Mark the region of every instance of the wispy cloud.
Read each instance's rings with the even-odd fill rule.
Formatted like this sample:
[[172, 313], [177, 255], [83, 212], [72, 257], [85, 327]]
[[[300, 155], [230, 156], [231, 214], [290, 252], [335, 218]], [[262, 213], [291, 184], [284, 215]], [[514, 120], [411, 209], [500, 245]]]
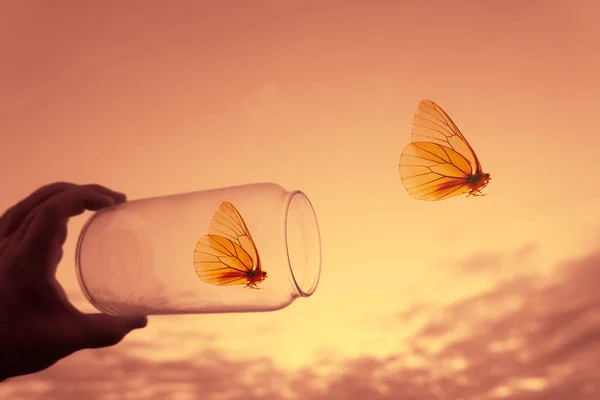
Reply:
[[497, 270], [501, 269], [503, 266], [505, 257], [503, 254], [490, 252], [484, 253], [479, 253], [472, 256], [460, 262], [459, 266], [462, 271], [466, 273], [475, 273], [484, 271]]
[[501, 252], [489, 251], [477, 253], [470, 256], [455, 263], [460, 271], [467, 274], [488, 273], [492, 272], [497, 273], [502, 273], [506, 270], [514, 270], [515, 268], [532, 262], [532, 258], [538, 250], [540, 246], [536, 243], [532, 242], [517, 248], [508, 254]]
[[428, 307], [416, 308], [399, 318], [398, 322], [417, 314], [428, 314], [431, 320], [409, 342], [409, 351], [382, 358], [362, 357], [327, 365], [328, 361], [322, 361], [309, 368], [293, 372], [281, 370], [269, 360], [237, 361], [212, 350], [190, 355], [184, 359], [172, 361], [155, 361], [132, 355], [131, 350], [139, 350], [138, 343], [126, 341], [115, 348], [80, 352], [41, 373], [12, 380], [0, 386], [0, 397], [15, 399], [137, 399], [287, 399], [330, 400], [340, 399], [403, 400], [464, 400], [508, 398], [515, 400], [589, 400], [598, 398], [600, 371], [600, 294], [595, 286], [600, 277], [600, 253], [562, 264], [552, 281], [543, 282], [533, 277], [517, 279], [501, 284], [493, 290], [437, 311]]

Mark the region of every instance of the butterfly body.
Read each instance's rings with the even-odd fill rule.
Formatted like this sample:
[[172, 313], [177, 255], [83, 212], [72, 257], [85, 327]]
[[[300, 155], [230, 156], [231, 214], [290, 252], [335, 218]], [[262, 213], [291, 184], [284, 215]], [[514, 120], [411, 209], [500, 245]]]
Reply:
[[258, 289], [257, 284], [263, 281], [267, 277], [267, 273], [264, 271], [262, 271], [259, 266], [259, 268], [258, 268], [247, 273], [247, 277], [248, 281], [245, 286], [245, 287], [249, 288]]
[[481, 190], [487, 186], [491, 178], [489, 173], [477, 173], [477, 174], [469, 176], [466, 181], [470, 188], [467, 197], [472, 196], [484, 196], [488, 194], [481, 193]]
[[437, 104], [429, 100], [425, 100], [419, 103], [419, 108], [414, 118], [412, 134], [412, 142], [405, 146], [402, 152], [399, 165], [402, 182], [408, 193], [415, 199], [433, 201], [445, 199], [466, 193], [467, 197], [486, 195], [480, 192], [490, 181], [490, 174], [483, 172], [480, 162], [472, 148], [452, 120]]
[[194, 255], [194, 264], [197, 275], [202, 281], [217, 286], [244, 285], [249, 288], [258, 289], [257, 285], [266, 279], [267, 273], [262, 268], [260, 258], [255, 244], [245, 223], [238, 210], [230, 202], [222, 202], [215, 214], [209, 228], [209, 233], [201, 237], [196, 245]]

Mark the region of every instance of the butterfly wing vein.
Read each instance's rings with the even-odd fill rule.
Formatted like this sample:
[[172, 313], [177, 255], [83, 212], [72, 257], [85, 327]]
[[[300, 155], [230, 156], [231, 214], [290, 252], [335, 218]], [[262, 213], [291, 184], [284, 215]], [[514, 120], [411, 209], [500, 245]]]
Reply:
[[258, 252], [247, 227], [242, 217], [232, 204], [226, 201], [220, 205], [219, 209], [215, 214], [209, 228], [209, 233], [200, 238], [195, 248], [194, 259], [195, 270], [199, 278], [205, 282], [220, 286], [229, 285], [241, 285], [249, 283], [249, 273], [258, 267]]
[[408, 193], [415, 199], [435, 201], [460, 195], [470, 191], [469, 179], [481, 171], [480, 163], [471, 147], [458, 128], [447, 114], [436, 104], [429, 100], [425, 100], [420, 103], [414, 119], [411, 138], [412, 142], [405, 146], [400, 157], [400, 171], [402, 182]]

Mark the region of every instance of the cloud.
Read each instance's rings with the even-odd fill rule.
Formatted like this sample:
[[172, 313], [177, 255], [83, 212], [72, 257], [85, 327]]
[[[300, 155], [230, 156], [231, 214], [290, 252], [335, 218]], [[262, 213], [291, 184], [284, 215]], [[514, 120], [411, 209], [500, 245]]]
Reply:
[[591, 400], [600, 397], [600, 298], [597, 283], [600, 277], [600, 252], [562, 264], [550, 280], [544, 281], [531, 275], [499, 284], [494, 290], [475, 296], [441, 310], [428, 307], [416, 308], [399, 319], [399, 323], [416, 314], [428, 315], [430, 320], [409, 342], [408, 350], [381, 358], [365, 357], [341, 361], [319, 361], [312, 366], [298, 371], [283, 371], [267, 359], [234, 360], [214, 350], [207, 350], [180, 360], [168, 361], [147, 360], [130, 352], [137, 344], [127, 341], [114, 348], [80, 352], [41, 373], [12, 380], [0, 386], [0, 398], [57, 400], [83, 398], [95, 400], [122, 399], [265, 399], [334, 400], [338, 399], [403, 400], [488, 400], [506, 398], [513, 400]]
[[514, 269], [525, 264], [530, 263], [532, 258], [539, 248], [539, 244], [531, 242], [524, 245], [516, 249], [508, 256], [500, 252], [496, 252], [490, 251], [477, 253], [465, 259], [456, 262], [458, 269], [462, 272], [468, 274], [473, 274], [489, 272], [494, 272], [499, 273], [504, 272], [504, 268]]
[[462, 271], [466, 273], [475, 273], [485, 271], [494, 270], [498, 270], [502, 268], [504, 263], [504, 255], [499, 253], [487, 252], [473, 255], [467, 259], [460, 262], [459, 267]]
[[523, 245], [515, 250], [512, 254], [511, 258], [516, 261], [521, 261], [528, 260], [538, 251], [539, 247], [538, 243], [531, 242]]
[[[57, 400], [86, 398], [91, 399], [174, 399], [263, 398], [270, 399], [275, 390], [279, 390], [279, 385], [275, 385], [281, 376], [267, 360], [256, 360], [249, 362], [230, 361], [213, 352], [207, 351], [184, 360], [172, 361], [151, 361], [129, 355], [126, 350], [127, 346], [117, 348], [78, 352], [49, 369], [37, 374], [12, 380], [0, 388], [0, 395], [16, 399], [22, 398], [32, 399], [36, 395], [45, 400]], [[266, 369], [266, 379], [261, 376]]]

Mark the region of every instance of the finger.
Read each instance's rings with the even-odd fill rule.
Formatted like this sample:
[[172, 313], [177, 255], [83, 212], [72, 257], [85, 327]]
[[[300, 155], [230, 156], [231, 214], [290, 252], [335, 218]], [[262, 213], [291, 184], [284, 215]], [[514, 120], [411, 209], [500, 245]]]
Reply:
[[[58, 215], [66, 220], [71, 217], [82, 213], [86, 209], [94, 211], [108, 206], [121, 203], [126, 201], [126, 195], [122, 193], [111, 190], [103, 186], [95, 184], [87, 185], [74, 185], [70, 188], [66, 189], [63, 193], [68, 192], [71, 197], [76, 198], [82, 194], [88, 194], [87, 204], [82, 208], [72, 211], [66, 210]], [[43, 212], [45, 208], [39, 208], [46, 203], [42, 203], [30, 212], [30, 214], [21, 225], [22, 229], [22, 236], [28, 230], [28, 226], [36, 217], [37, 211]], [[112, 199], [114, 202], [103, 202], [97, 203], [96, 199], [104, 198], [103, 196]], [[61, 245], [66, 239], [66, 225], [65, 223], [64, 236], [60, 241]], [[55, 201], [63, 204], [65, 198], [61, 197]], [[50, 203], [44, 207], [54, 207], [54, 203]], [[97, 195], [93, 196], [95, 192]]]
[[37, 207], [31, 214], [15, 235], [32, 258], [38, 258], [38, 262], [43, 261], [43, 257], [47, 257], [53, 254], [55, 249], [60, 249], [66, 237], [68, 218], [82, 213], [86, 210], [98, 210], [115, 204], [115, 200], [86, 186], [79, 186], [67, 190], [55, 196], [51, 199]]
[[22, 200], [7, 210], [0, 218], [0, 236], [8, 236], [18, 229], [21, 224], [27, 217], [30, 211], [48, 199], [56, 194], [75, 186], [75, 184], [64, 182], [58, 182], [41, 187]]
[[124, 193], [115, 191], [108, 188], [104, 186], [96, 184], [88, 184], [79, 186], [83, 188], [88, 188], [92, 190], [105, 195], [114, 199], [115, 203], [119, 204], [126, 201], [127, 197]]
[[117, 192], [97, 184], [77, 185], [72, 183], [58, 182], [53, 184], [47, 185], [37, 190], [25, 199], [9, 209], [0, 219], [0, 235], [7, 236], [16, 231], [27, 219], [30, 213], [46, 201], [50, 199], [54, 196], [70, 189], [77, 188], [86, 188], [114, 199], [115, 203], [122, 203], [127, 199], [124, 193]]
[[135, 329], [140, 329], [145, 327], [148, 321], [146, 316], [129, 316], [125, 317], [117, 316], [111, 316], [107, 314], [98, 313], [96, 314], [85, 314], [82, 323], [83, 325], [79, 339], [77, 343], [80, 348], [100, 348], [114, 345], [118, 343], [130, 332]]
[[[38, 281], [43, 280], [53, 277], [56, 272], [58, 265], [63, 255], [63, 245], [66, 240], [68, 219], [59, 217], [53, 213], [44, 214], [34, 211], [22, 225], [20, 229], [14, 236], [15, 240], [20, 242], [22, 247], [22, 254], [27, 261], [20, 266], [22, 274], [30, 280]], [[28, 234], [34, 235], [35, 239], [25, 240]]]

